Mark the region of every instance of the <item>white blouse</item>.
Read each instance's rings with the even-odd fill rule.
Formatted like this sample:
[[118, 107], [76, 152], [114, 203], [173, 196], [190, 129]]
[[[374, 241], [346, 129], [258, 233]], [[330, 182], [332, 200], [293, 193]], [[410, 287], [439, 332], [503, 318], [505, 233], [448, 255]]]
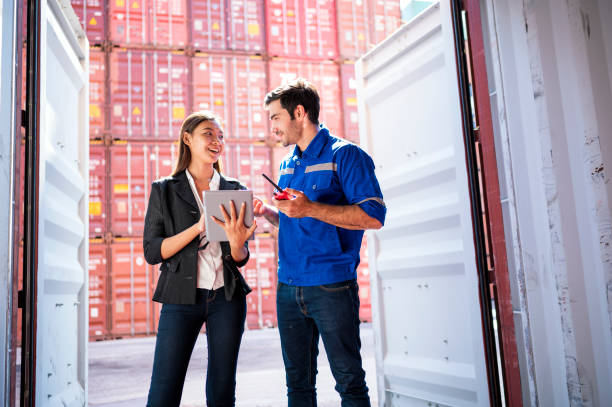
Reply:
[[[206, 248], [202, 250], [198, 250], [197, 273], [197, 288], [213, 290], [223, 287], [224, 283], [223, 276], [222, 250], [219, 242], [209, 242], [206, 238], [206, 229], [200, 235], [199, 247], [201, 248], [207, 244]], [[192, 176], [187, 169], [185, 171], [198, 206], [201, 216], [204, 212], [204, 209], [201, 197], [199, 196]], [[215, 169], [209, 185], [211, 190], [219, 190], [220, 176]]]

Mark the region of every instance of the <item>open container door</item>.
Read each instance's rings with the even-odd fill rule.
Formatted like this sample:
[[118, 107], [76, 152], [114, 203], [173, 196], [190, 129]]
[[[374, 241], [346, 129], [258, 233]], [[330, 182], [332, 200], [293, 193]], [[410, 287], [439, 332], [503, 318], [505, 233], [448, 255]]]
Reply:
[[39, 125], [36, 137], [39, 143], [37, 254], [35, 301], [35, 332], [33, 344], [34, 352], [28, 354], [25, 363], [33, 367], [35, 382], [28, 381], [22, 391], [26, 392], [26, 405], [33, 405], [32, 394], [38, 406], [83, 406], [87, 404], [88, 282], [88, 57], [88, 41], [68, 0], [43, 0], [40, 4], [40, 25], [29, 29], [40, 29], [40, 58], [38, 67], [39, 87]]
[[421, 406], [441, 405], [464, 406], [488, 406], [490, 402], [479, 287], [461, 110], [450, 1], [445, 0], [431, 6], [358, 61], [356, 67], [357, 76], [361, 143], [372, 156], [388, 210], [385, 228], [367, 233], [368, 241], [379, 397], [380, 406]]

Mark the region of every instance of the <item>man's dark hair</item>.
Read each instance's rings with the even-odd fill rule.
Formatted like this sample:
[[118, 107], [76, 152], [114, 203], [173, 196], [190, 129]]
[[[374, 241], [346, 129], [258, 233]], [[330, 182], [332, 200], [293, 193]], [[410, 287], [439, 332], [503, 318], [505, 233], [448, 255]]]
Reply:
[[298, 105], [302, 105], [307, 113], [309, 119], [313, 124], [318, 124], [318, 119], [320, 108], [320, 99], [316, 88], [306, 80], [302, 78], [298, 78], [294, 80], [278, 87], [266, 95], [265, 100], [265, 105], [267, 106], [274, 101], [279, 100], [282, 107], [288, 111], [292, 120], [295, 120], [294, 112]]

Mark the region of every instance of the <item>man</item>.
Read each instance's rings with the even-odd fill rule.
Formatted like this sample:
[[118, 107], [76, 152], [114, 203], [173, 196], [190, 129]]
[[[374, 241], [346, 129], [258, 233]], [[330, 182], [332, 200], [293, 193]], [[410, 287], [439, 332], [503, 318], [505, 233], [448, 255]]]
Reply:
[[282, 200], [272, 199], [274, 207], [255, 199], [255, 216], [264, 216], [278, 228], [279, 258], [277, 300], [277, 313], [288, 391], [289, 407], [316, 406], [316, 374], [319, 335], [323, 341], [343, 407], [370, 406], [360, 352], [358, 287], [356, 281], [356, 272], [364, 229], [379, 229], [383, 226], [386, 210], [371, 158], [356, 145], [332, 136], [324, 126], [319, 124], [319, 97], [316, 89], [304, 79], [298, 79], [269, 93], [265, 100], [272, 124], [272, 130], [285, 146], [296, 144], [293, 151], [285, 157], [280, 167], [279, 186], [289, 193], [292, 199]]

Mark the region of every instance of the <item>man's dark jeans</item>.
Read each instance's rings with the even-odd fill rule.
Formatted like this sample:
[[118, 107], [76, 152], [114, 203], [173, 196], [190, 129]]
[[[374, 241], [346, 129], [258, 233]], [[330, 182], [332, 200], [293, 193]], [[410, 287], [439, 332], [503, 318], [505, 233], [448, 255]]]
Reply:
[[317, 362], [319, 335], [321, 336], [336, 383], [335, 389], [339, 392], [342, 400], [342, 407], [355, 407], [370, 406], [360, 352], [361, 344], [359, 333], [359, 306], [358, 287], [355, 280], [321, 286], [299, 287], [278, 283], [277, 296], [277, 312], [282, 351], [285, 365], [289, 407], [316, 407], [316, 386]]
[[149, 407], [179, 407], [187, 368], [199, 332], [204, 322], [206, 323], [208, 350], [208, 362], [206, 384], [206, 392], [207, 406], [222, 407], [235, 405], [235, 380], [238, 355], [246, 314], [246, 302], [245, 295], [237, 289], [231, 302], [226, 301], [223, 288], [213, 291], [198, 289], [196, 305], [184, 305], [164, 304], [161, 311], [154, 358], [153, 370], [147, 405]]

